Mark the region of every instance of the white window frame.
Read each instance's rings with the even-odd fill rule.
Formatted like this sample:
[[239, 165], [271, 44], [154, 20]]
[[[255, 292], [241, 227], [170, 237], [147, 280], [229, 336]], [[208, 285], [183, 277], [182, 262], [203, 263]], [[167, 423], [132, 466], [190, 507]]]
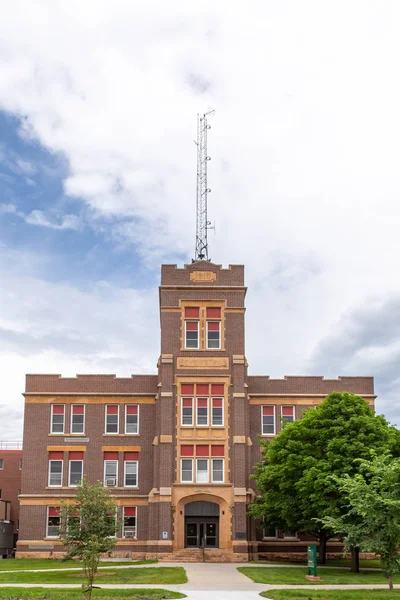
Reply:
[[[281, 411], [280, 409], [282, 423], [290, 422], [289, 423], [296, 421], [295, 407], [294, 405], [281, 405]], [[284, 419], [283, 412], [283, 408], [288, 408], [286, 407], [291, 406], [292, 410], [292, 413], [293, 421], [285, 421]]]
[[[181, 483], [193, 483], [194, 481], [194, 459], [191, 457], [181, 457], [180, 470], [180, 477]], [[190, 460], [192, 464], [192, 468], [191, 470], [192, 472], [192, 476], [191, 480], [183, 480], [182, 476], [183, 468], [183, 460]]]
[[[200, 349], [200, 320], [198, 319], [185, 319], [184, 341], [184, 345], [185, 349], [190, 350], [196, 350]], [[197, 324], [197, 335], [198, 333], [197, 340], [197, 346], [195, 347], [188, 347], [187, 344], [187, 322], [196, 322]]]
[[[139, 429], [140, 409], [140, 405], [138, 404], [128, 404], [130, 405], [125, 405], [125, 434], [128, 435], [139, 435]], [[137, 416], [137, 432], [135, 433], [128, 433], [127, 430], [127, 419], [128, 415], [127, 410], [128, 406], [137, 406], [137, 411], [138, 409]]]
[[137, 506], [133, 507], [131, 507], [136, 509], [135, 520], [135, 534], [133, 538], [126, 538], [125, 535], [125, 526], [124, 522], [125, 518], [125, 506], [123, 506], [122, 509], [122, 529], [121, 533], [122, 535], [122, 539], [137, 539], [138, 527], [138, 508]]
[[[194, 423], [195, 421], [194, 417], [195, 407], [195, 401], [194, 397], [188, 396], [184, 396], [186, 397], [181, 397], [181, 426], [184, 427], [194, 427]], [[191, 424], [184, 424], [183, 421], [183, 400], [186, 399], [191, 399], [192, 401], [192, 408], [191, 406], [192, 414], [192, 419]]]
[[0, 460], [0, 470], [3, 470], [4, 468], [4, 460], [2, 457]]
[[[130, 488], [130, 489], [139, 487], [139, 461], [137, 460], [124, 460], [124, 488]], [[136, 463], [136, 485], [132, 486], [128, 485], [126, 485], [126, 464], [129, 463]]]
[[107, 435], [119, 435], [119, 431], [120, 413], [120, 407], [117, 403], [118, 410], [117, 417], [117, 432], [107, 432], [107, 407], [109, 406], [113, 406], [116, 404], [106, 404], [105, 407], [105, 423], [104, 434]]
[[[209, 427], [210, 415], [210, 399], [209, 397], [199, 396], [201, 397], [196, 397], [196, 427]], [[203, 399], [206, 398], [207, 400], [207, 424], [199, 424], [198, 421], [198, 401], [199, 399]]]
[[275, 529], [275, 535], [273, 536], [267, 536], [265, 535], [265, 531], [266, 531], [264, 527], [263, 526], [262, 533], [262, 539], [265, 540], [273, 540], [278, 539], [278, 531], [276, 527]]
[[[211, 479], [212, 483], [221, 484], [223, 484], [225, 480], [225, 461], [224, 457], [212, 457], [211, 460]], [[213, 464], [215, 460], [221, 460], [222, 462], [222, 481], [215, 481], [214, 478], [214, 469]]]
[[63, 427], [62, 432], [54, 432], [53, 429], [53, 414], [54, 416], [53, 410], [54, 404], [52, 404], [51, 405], [51, 412], [50, 429], [50, 433], [54, 435], [64, 435], [65, 433], [66, 413], [65, 408], [65, 404], [56, 404], [55, 405], [59, 406], [63, 406], [64, 411], [63, 414]]
[[[46, 512], [46, 538], [51, 539], [59, 539], [60, 537], [60, 532], [58, 536], [53, 536], [49, 535], [49, 509], [50, 507], [48, 505]], [[59, 527], [61, 530], [61, 517], [60, 515], [58, 516], [59, 520]]]
[[82, 466], [81, 471], [81, 482], [83, 478], [83, 462], [85, 462], [81, 459], [75, 460], [77, 459], [73, 459], [68, 461], [69, 462], [68, 473], [68, 487], [72, 488], [76, 488], [79, 486], [76, 484], [72, 484], [70, 483], [71, 477], [71, 463], [74, 462], [80, 462]]
[[285, 535], [285, 531], [284, 530], [282, 531], [283, 539], [296, 540], [298, 540], [299, 539], [296, 531], [295, 534], [296, 535]]
[[[262, 405], [261, 408], [261, 428], [262, 436], [268, 437], [275, 436], [276, 434], [276, 405], [266, 405]], [[274, 432], [272, 433], [264, 433], [263, 428], [263, 410], [264, 406], [266, 407], [268, 406], [268, 407], [272, 406], [273, 407], [274, 427]]]
[[[75, 435], [83, 435], [85, 434], [86, 414], [86, 406], [81, 404], [72, 404], [71, 406], [70, 421], [70, 434]], [[75, 406], [83, 406], [84, 411], [83, 412], [83, 431], [81, 432], [73, 432], [73, 407]]]
[[[214, 427], [224, 427], [224, 397], [219, 397], [221, 396], [217, 397], [211, 397], [210, 404], [211, 402], [211, 426]], [[214, 425], [213, 422], [213, 400], [215, 399], [222, 400], [222, 424], [218, 425]]]
[[[209, 350], [220, 350], [222, 346], [221, 341], [221, 320], [207, 320], [206, 323], [206, 349]], [[208, 332], [209, 334], [208, 327], [209, 323], [213, 323], [217, 322], [219, 325], [219, 344], [217, 348], [209, 347]]]
[[[210, 468], [209, 459], [206, 457], [196, 457], [196, 483], [201, 484], [208, 484], [209, 482], [210, 474], [209, 470]], [[206, 481], [199, 481], [198, 478], [198, 461], [199, 461], [202, 460], [206, 461], [207, 465], [207, 477]]]
[[[103, 473], [103, 487], [109, 488], [114, 487], [118, 487], [118, 473], [119, 461], [114, 459], [110, 460], [105, 459], [107, 460], [104, 460]], [[116, 474], [115, 478], [116, 480], [116, 485], [114, 486], [107, 486], [106, 483], [106, 464], [109, 463], [115, 463], [116, 465]], [[107, 478], [111, 478], [109, 475]]]
[[[48, 487], [52, 487], [57, 488], [62, 487], [63, 481], [64, 461], [63, 459], [49, 459], [48, 472]], [[61, 462], [61, 483], [58, 485], [51, 485], [50, 481], [51, 479], [51, 463], [53, 463], [54, 462]]]

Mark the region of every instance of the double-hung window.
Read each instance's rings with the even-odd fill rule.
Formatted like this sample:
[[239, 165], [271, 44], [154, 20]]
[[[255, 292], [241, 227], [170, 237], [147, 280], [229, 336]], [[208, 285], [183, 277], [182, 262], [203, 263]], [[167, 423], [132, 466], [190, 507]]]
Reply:
[[223, 414], [223, 398], [212, 398], [212, 426], [222, 426], [224, 425]]
[[200, 309], [197, 307], [185, 307], [185, 318], [184, 325], [185, 329], [184, 333], [185, 337], [185, 349], [199, 349], [200, 346], [199, 341], [199, 325]]
[[125, 409], [125, 434], [130, 434], [134, 435], [139, 433], [139, 405], [127, 405]]
[[223, 483], [224, 481], [224, 459], [222, 458], [212, 458], [212, 483]]
[[191, 444], [190, 446], [181, 446], [181, 483], [193, 483], [193, 465], [194, 459], [192, 458], [194, 453], [194, 448]]
[[71, 405], [71, 426], [70, 430], [71, 434], [84, 434], [85, 410], [85, 405]]
[[0, 459], [0, 470], [3, 470], [4, 468], [4, 459]]
[[181, 483], [193, 483], [194, 481], [198, 484], [220, 483], [224, 483], [224, 457], [225, 449], [223, 445], [208, 445], [199, 444], [195, 445], [183, 445], [180, 447], [181, 453]]
[[106, 405], [106, 413], [105, 434], [119, 434], [119, 405]]
[[65, 425], [65, 405], [59, 404], [51, 404], [51, 422], [50, 433], [55, 434], [63, 434]]
[[130, 538], [134, 539], [137, 538], [137, 507], [128, 507], [124, 506], [123, 509], [123, 514], [122, 537], [125, 538]]
[[221, 349], [221, 307], [209, 307], [206, 311], [207, 322], [206, 333], [207, 337], [206, 344], [207, 349]]
[[197, 426], [208, 426], [208, 399], [207, 397], [205, 398], [198, 398], [196, 399], [197, 403], [197, 409], [196, 422]]
[[83, 475], [83, 461], [84, 453], [80, 452], [71, 451], [69, 454], [69, 472], [68, 483], [69, 487], [77, 487], [81, 483]]
[[118, 483], [118, 452], [104, 452], [104, 487], [117, 487]]
[[181, 426], [194, 426], [193, 411], [193, 405], [194, 399], [186, 397], [182, 398], [181, 411]]
[[294, 422], [295, 418], [295, 407], [293, 406], [282, 406], [281, 409], [281, 418], [283, 423], [289, 423]]
[[275, 435], [276, 431], [275, 418], [275, 408], [274, 404], [269, 406], [262, 406], [262, 435]]
[[196, 461], [196, 483], [208, 483], [209, 479], [209, 462], [208, 458], [197, 458]]
[[63, 463], [64, 453], [61, 451], [54, 451], [49, 453], [49, 462], [48, 485], [50, 487], [62, 487], [63, 471]]
[[53, 507], [49, 506], [47, 512], [46, 533], [46, 537], [51, 538], [56, 538], [60, 537], [60, 524], [61, 526], [60, 507]]
[[138, 452], [124, 452], [124, 487], [138, 487]]

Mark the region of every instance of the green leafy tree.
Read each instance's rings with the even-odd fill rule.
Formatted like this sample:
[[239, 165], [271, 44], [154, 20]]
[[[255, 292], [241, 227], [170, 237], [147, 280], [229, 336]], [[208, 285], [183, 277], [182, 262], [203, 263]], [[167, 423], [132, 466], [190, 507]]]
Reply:
[[324, 518], [325, 525], [344, 538], [345, 544], [345, 549], [355, 545], [363, 551], [371, 552], [380, 555], [382, 568], [388, 580], [389, 588], [393, 590], [393, 575], [400, 571], [400, 459], [393, 459], [389, 456], [376, 456], [372, 462], [363, 460], [358, 461], [358, 473], [351, 477], [335, 478], [335, 482], [348, 499], [347, 512], [338, 518]]
[[261, 440], [263, 459], [255, 468], [255, 477], [260, 495], [248, 510], [253, 516], [264, 520], [268, 524], [279, 528], [302, 530], [318, 537], [320, 545], [319, 557], [321, 565], [326, 563], [326, 543], [333, 533], [323, 521], [326, 516], [339, 517], [346, 509], [346, 495], [339, 490], [333, 476], [354, 475], [359, 469], [358, 459], [370, 460], [371, 450], [381, 453], [389, 451], [398, 453], [400, 446], [400, 432], [389, 425], [382, 416], [377, 416], [363, 398], [346, 392], [340, 393], [335, 392], [329, 395], [317, 408], [306, 411], [301, 420], [286, 424], [280, 434], [270, 441]]
[[61, 538], [67, 548], [67, 553], [64, 560], [77, 559], [82, 561], [87, 582], [82, 587], [88, 598], [92, 599], [92, 594], [94, 579], [97, 572], [101, 554], [111, 552], [115, 544], [115, 538], [118, 525], [116, 518], [116, 506], [108, 490], [104, 488], [100, 482], [94, 485], [90, 484], [84, 479], [78, 488], [76, 498], [76, 505], [67, 504], [61, 507]]

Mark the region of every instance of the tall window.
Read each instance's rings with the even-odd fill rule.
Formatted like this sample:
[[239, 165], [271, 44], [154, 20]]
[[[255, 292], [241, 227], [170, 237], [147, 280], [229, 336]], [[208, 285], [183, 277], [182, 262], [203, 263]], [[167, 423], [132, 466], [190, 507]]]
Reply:
[[194, 422], [193, 415], [193, 398], [182, 398], [181, 413], [181, 426], [193, 426]]
[[282, 406], [281, 409], [281, 414], [282, 422], [285, 423], [290, 423], [294, 421], [295, 419], [295, 407], [293, 406]]
[[125, 409], [125, 434], [139, 434], [139, 405], [127, 405]]
[[197, 413], [196, 422], [197, 426], [207, 426], [208, 424], [208, 398], [197, 398]]
[[195, 445], [182, 445], [180, 449], [181, 451], [181, 483], [191, 483], [194, 481], [199, 484], [220, 483], [224, 483], [224, 457], [225, 449], [223, 445], [208, 445], [199, 444]]
[[185, 349], [199, 349], [200, 345], [199, 344], [199, 308], [195, 307], [185, 307]]
[[84, 434], [85, 409], [85, 405], [71, 405], [71, 434]]
[[63, 434], [65, 425], [65, 405], [59, 404], [52, 404], [51, 407], [51, 425], [50, 432], [54, 434]]
[[133, 538], [133, 539], [137, 538], [137, 525], [136, 521], [137, 517], [137, 507], [123, 507], [123, 516], [122, 537], [125, 538]]
[[59, 507], [51, 507], [49, 506], [47, 510], [46, 536], [46, 537], [51, 538], [58, 538], [60, 535], [60, 528], [61, 522], [60, 511]]
[[138, 452], [124, 452], [124, 487], [138, 487]]
[[54, 451], [49, 453], [49, 462], [48, 485], [50, 487], [62, 487], [63, 469], [63, 463], [64, 453], [62, 452]]
[[213, 458], [212, 461], [212, 483], [222, 483], [224, 480], [224, 459], [220, 458]]
[[0, 470], [3, 470], [4, 468], [4, 459], [0, 459]]
[[223, 426], [224, 422], [223, 421], [223, 398], [212, 398], [212, 426]]
[[116, 487], [118, 484], [118, 452], [104, 452], [104, 487]]
[[191, 458], [182, 458], [181, 461], [181, 482], [184, 483], [192, 483], [193, 481], [193, 459]]
[[207, 349], [221, 349], [221, 308], [217, 307], [210, 307], [206, 309], [207, 325]]
[[275, 420], [275, 406], [262, 406], [262, 435], [275, 435], [276, 431]]
[[81, 483], [83, 475], [83, 458], [84, 452], [69, 452], [69, 476], [68, 483], [69, 487], [77, 487]]
[[119, 405], [106, 405], [106, 415], [105, 434], [119, 434]]

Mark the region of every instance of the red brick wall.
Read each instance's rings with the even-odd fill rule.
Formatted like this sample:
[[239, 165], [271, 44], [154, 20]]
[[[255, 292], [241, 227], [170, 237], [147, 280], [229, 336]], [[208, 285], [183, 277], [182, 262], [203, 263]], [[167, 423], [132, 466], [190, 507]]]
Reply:
[[3, 459], [4, 463], [4, 468], [0, 472], [0, 479], [1, 499], [7, 501], [11, 501], [11, 519], [14, 523], [14, 530], [18, 529], [17, 528], [19, 517], [19, 511], [18, 492], [21, 488], [21, 478], [20, 461], [22, 458], [22, 450], [0, 450], [0, 459]]

